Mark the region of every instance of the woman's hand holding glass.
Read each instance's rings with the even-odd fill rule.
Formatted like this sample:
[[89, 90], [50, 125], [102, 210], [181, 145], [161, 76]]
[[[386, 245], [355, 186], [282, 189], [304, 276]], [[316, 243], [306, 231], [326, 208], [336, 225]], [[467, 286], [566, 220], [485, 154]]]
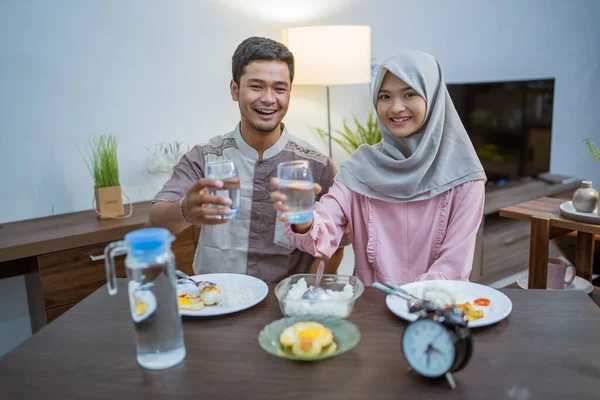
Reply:
[[[312, 211], [308, 221], [295, 223], [294, 221], [290, 221], [290, 217], [288, 214], [290, 211], [290, 206], [288, 205], [288, 196], [281, 191], [281, 178], [271, 178], [271, 184], [275, 190], [275, 191], [271, 193], [271, 200], [273, 201], [275, 209], [281, 213], [280, 220], [284, 222], [288, 222], [293, 225], [293, 231], [300, 233], [304, 233], [308, 231], [312, 224]], [[313, 183], [311, 187], [313, 196], [321, 192], [323, 188], [317, 183]]]

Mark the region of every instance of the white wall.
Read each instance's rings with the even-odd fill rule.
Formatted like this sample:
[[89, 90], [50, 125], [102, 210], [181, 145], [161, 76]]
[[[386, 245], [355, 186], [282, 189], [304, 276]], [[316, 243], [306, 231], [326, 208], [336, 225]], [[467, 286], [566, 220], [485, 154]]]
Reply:
[[[600, 186], [600, 167], [587, 153], [581, 140], [592, 136], [600, 145], [600, 118], [595, 106], [600, 103], [600, 3], [596, 1], [529, 0], [485, 1], [405, 1], [393, 0], [355, 1], [196, 0], [169, 2], [154, 0], [69, 1], [27, 0], [0, 2], [0, 191], [0, 223], [92, 208], [92, 181], [77, 149], [94, 135], [111, 132], [119, 136], [121, 183], [133, 201], [150, 200], [166, 178], [146, 174], [147, 149], [164, 140], [184, 140], [193, 145], [232, 128], [237, 120], [237, 110], [228, 93], [231, 54], [239, 42], [250, 35], [262, 35], [280, 39], [281, 27], [305, 24], [369, 24], [372, 28], [373, 55], [378, 61], [405, 46], [434, 53], [443, 65], [448, 82], [556, 77], [551, 171], [593, 179]], [[325, 88], [296, 86], [287, 120], [291, 131], [325, 148], [310, 127], [326, 127]], [[334, 128], [353, 112], [364, 118], [368, 104], [368, 85], [332, 87], [332, 107]]]
[[[146, 174], [147, 149], [162, 141], [182, 140], [194, 145], [233, 128], [238, 118], [237, 106], [229, 98], [230, 60], [235, 47], [247, 36], [258, 35], [281, 39], [280, 30], [286, 26], [332, 24], [366, 24], [372, 27], [373, 55], [378, 61], [402, 48], [417, 48], [433, 53], [443, 65], [448, 82], [556, 77], [551, 171], [594, 180], [596, 187], [600, 186], [600, 167], [587, 153], [581, 140], [590, 136], [600, 145], [600, 59], [600, 2], [593, 0], [418, 1], [382, 0], [348, 0], [180, 0], [173, 2], [157, 0], [40, 0], [0, 1], [0, 223], [92, 208], [93, 183], [77, 149], [95, 134], [115, 133], [120, 137], [119, 152], [122, 185], [133, 201], [150, 200], [167, 177]], [[292, 132], [325, 148], [310, 127], [326, 127], [325, 88], [296, 86], [286, 121]], [[368, 85], [332, 87], [332, 116], [334, 128], [353, 113], [364, 119], [369, 105]], [[0, 294], [16, 286], [23, 290], [22, 280], [4, 280], [0, 282]]]

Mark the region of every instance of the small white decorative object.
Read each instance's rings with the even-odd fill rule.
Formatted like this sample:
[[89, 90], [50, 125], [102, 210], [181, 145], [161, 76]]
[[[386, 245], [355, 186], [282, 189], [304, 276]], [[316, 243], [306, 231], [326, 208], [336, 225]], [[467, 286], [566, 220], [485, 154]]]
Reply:
[[592, 213], [596, 209], [596, 205], [598, 201], [598, 193], [592, 186], [592, 181], [583, 181], [581, 187], [575, 191], [572, 200], [573, 206], [576, 211], [584, 213]]
[[150, 174], [164, 174], [162, 173], [170, 174], [175, 166], [183, 155], [191, 149], [188, 144], [184, 142], [178, 142], [176, 141], [171, 143], [163, 142], [156, 144], [155, 147], [154, 152], [151, 152], [147, 165], [147, 169]]

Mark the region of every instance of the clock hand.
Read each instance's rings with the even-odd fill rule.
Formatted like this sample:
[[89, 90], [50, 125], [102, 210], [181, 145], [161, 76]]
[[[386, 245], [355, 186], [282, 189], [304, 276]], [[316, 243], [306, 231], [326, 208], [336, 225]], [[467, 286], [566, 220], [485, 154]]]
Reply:
[[432, 343], [429, 345], [431, 345], [437, 341], [437, 340], [444, 332], [442, 329], [434, 338], [430, 343]]
[[434, 352], [438, 354], [442, 354], [440, 350], [433, 346], [433, 342], [434, 344], [440, 336], [443, 332], [444, 331], [440, 331], [430, 343], [428, 344], [426, 349], [425, 352], [427, 356], [427, 364], [429, 364], [429, 359], [431, 351], [432, 352]]

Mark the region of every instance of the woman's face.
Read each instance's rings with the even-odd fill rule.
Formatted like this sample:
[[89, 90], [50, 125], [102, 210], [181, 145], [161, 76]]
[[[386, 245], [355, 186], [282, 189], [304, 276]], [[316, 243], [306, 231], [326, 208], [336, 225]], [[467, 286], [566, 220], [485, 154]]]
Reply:
[[405, 138], [417, 132], [421, 126], [424, 120], [426, 112], [426, 101], [414, 90], [407, 84], [388, 71], [384, 77], [377, 98], [377, 111], [379, 116], [383, 123], [393, 136], [399, 138]]

